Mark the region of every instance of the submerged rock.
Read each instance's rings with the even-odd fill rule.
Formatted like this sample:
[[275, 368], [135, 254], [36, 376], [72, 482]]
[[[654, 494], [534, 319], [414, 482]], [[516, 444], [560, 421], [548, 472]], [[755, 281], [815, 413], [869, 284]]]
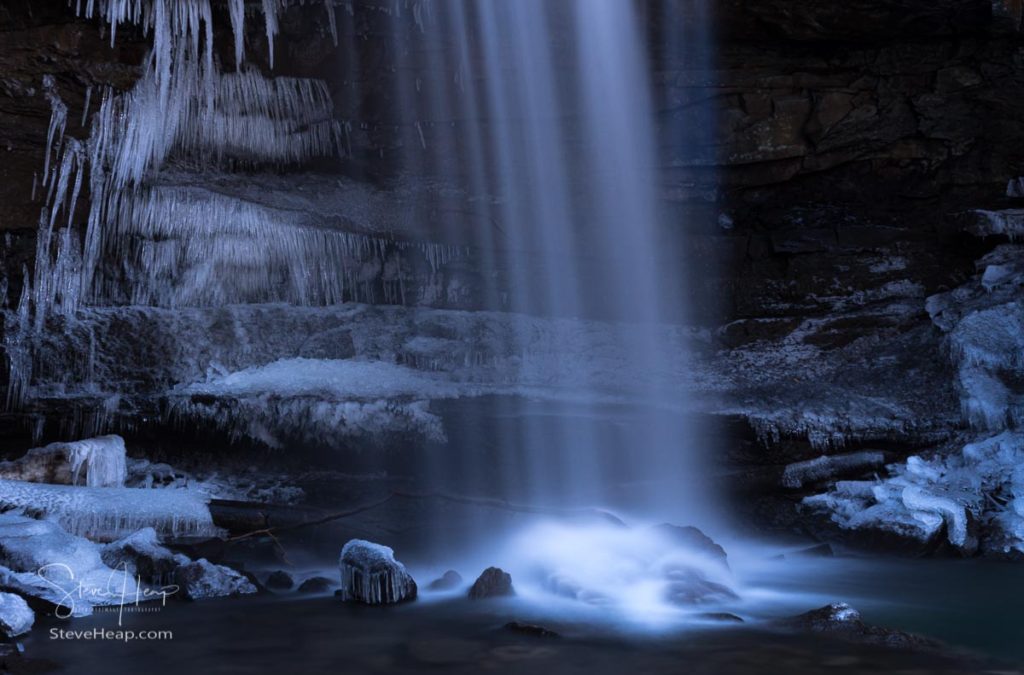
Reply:
[[175, 584], [179, 587], [181, 597], [192, 600], [258, 593], [257, 587], [241, 573], [224, 566], [214, 564], [202, 558], [196, 561], [178, 567], [174, 575]]
[[264, 585], [269, 589], [276, 590], [291, 590], [294, 586], [294, 581], [291, 575], [282, 570], [277, 570], [270, 574], [267, 578]]
[[173, 579], [175, 569], [181, 565], [187, 564], [191, 561], [187, 556], [173, 552], [161, 545], [155, 529], [145, 528], [133, 534], [104, 546], [101, 551], [101, 556], [104, 563], [112, 568], [122, 570], [131, 576], [152, 584], [167, 584]]
[[393, 549], [386, 546], [363, 540], [353, 539], [343, 547], [339, 561], [341, 580], [341, 588], [338, 594], [343, 600], [371, 604], [391, 604], [415, 599], [417, 592], [417, 585], [402, 563], [395, 559]]
[[14, 637], [28, 632], [34, 624], [35, 615], [24, 599], [18, 595], [12, 593], [0, 592], [0, 631], [7, 637]]
[[664, 597], [666, 601], [678, 605], [695, 605], [719, 603], [738, 599], [738, 595], [725, 585], [695, 576], [689, 579], [673, 581], [666, 588]]
[[336, 583], [325, 577], [317, 576], [304, 580], [298, 587], [297, 592], [302, 593], [327, 593]]
[[512, 621], [504, 625], [505, 629], [512, 632], [539, 637], [561, 637], [558, 633], [539, 625], [532, 624], [516, 621]]
[[744, 620], [740, 617], [734, 614], [727, 612], [707, 612], [696, 615], [697, 618], [702, 620], [723, 623], [744, 623]]
[[510, 574], [496, 567], [490, 567], [484, 570], [469, 590], [468, 597], [472, 599], [480, 599], [515, 595]]
[[448, 570], [439, 578], [431, 582], [428, 587], [431, 590], [451, 590], [463, 583], [463, 579], [459, 573], [453, 570]]

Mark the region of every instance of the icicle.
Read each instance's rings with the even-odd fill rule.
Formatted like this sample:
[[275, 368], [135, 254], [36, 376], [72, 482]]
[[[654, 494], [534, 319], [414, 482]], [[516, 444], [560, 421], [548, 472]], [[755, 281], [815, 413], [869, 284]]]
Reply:
[[245, 52], [245, 0], [228, 0], [230, 19], [235, 42], [235, 61], [236, 71], [241, 69], [244, 60]]
[[80, 125], [80, 126], [84, 127], [86, 124], [90, 107], [93, 88], [92, 86], [88, 86], [86, 90], [85, 99]]
[[277, 13], [279, 6], [277, 0], [262, 0], [266, 26], [266, 34], [268, 45], [269, 65], [272, 70], [274, 67], [274, 40], [278, 30], [278, 20]]
[[328, 17], [329, 28], [334, 46], [337, 47], [339, 43], [336, 14], [335, 13], [334, 0], [324, 0], [324, 2]]

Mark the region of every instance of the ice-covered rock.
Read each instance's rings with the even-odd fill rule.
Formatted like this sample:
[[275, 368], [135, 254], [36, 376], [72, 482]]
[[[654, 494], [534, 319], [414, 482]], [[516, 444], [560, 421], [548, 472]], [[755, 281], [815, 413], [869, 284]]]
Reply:
[[61, 617], [90, 615], [93, 605], [113, 605], [153, 599], [148, 588], [138, 586], [136, 580], [122, 570], [112, 569], [103, 563], [99, 546], [83, 538], [67, 533], [54, 523], [9, 513], [0, 516], [0, 585], [26, 596], [40, 599], [58, 607], [58, 613]]
[[120, 436], [111, 435], [77, 441], [52, 443], [43, 447], [30, 449], [24, 456], [16, 460], [0, 462], [0, 477], [13, 480], [73, 485], [85, 485], [91, 487], [123, 487], [127, 475], [125, 443]]
[[[1024, 420], [1024, 260], [1024, 246], [1003, 243], [977, 262], [978, 275], [971, 281], [951, 291], [927, 298], [926, 307], [934, 324], [946, 333], [950, 357], [955, 369], [962, 416], [972, 428], [974, 437], [951, 443], [891, 465], [877, 481], [839, 481], [827, 492], [804, 499], [806, 505], [826, 511], [844, 529], [879, 529], [921, 541], [931, 541], [943, 533], [951, 545], [969, 554], [980, 545], [986, 552], [1024, 552], [1024, 475], [1020, 468], [1024, 459], [1024, 435], [1018, 430]], [[970, 230], [976, 234], [1015, 234], [1010, 219], [987, 220], [986, 231]]]
[[489, 567], [482, 572], [469, 590], [468, 597], [472, 599], [482, 599], [515, 595], [511, 575], [497, 567]]
[[35, 614], [22, 597], [12, 593], [0, 592], [0, 631], [8, 638], [13, 637], [27, 633], [34, 626]]
[[151, 526], [126, 537], [103, 546], [101, 553], [102, 560], [109, 567], [122, 570], [146, 583], [159, 584], [171, 583], [176, 567], [190, 562], [189, 558], [182, 554], [173, 552], [160, 544], [156, 531]]
[[416, 583], [403, 564], [395, 559], [393, 550], [386, 546], [363, 540], [353, 539], [346, 543], [342, 549], [339, 561], [341, 580], [340, 596], [343, 600], [372, 604], [390, 604], [415, 599], [417, 594]]
[[190, 490], [150, 490], [123, 488], [97, 488], [62, 485], [45, 485], [20, 481], [0, 480], [0, 508], [23, 510], [55, 521], [72, 534], [103, 540], [111, 540], [128, 535], [146, 527], [152, 527], [163, 537], [200, 536], [215, 536], [220, 532], [213, 524], [206, 496]]
[[238, 572], [225, 566], [213, 564], [203, 557], [195, 561], [179, 566], [174, 573], [174, 580], [183, 598], [191, 600], [197, 600], [238, 595], [255, 594], [258, 590], [250, 580]]

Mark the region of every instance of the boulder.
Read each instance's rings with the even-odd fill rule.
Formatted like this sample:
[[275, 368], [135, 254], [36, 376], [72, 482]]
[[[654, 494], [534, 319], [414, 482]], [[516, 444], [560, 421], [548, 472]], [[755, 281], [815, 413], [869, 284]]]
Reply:
[[291, 575], [282, 570], [278, 570], [271, 573], [267, 578], [264, 585], [269, 589], [276, 590], [291, 590], [294, 586], [294, 581]]
[[665, 523], [656, 526], [652, 529], [676, 546], [703, 556], [720, 564], [728, 570], [727, 553], [723, 548], [699, 529], [692, 526], [679, 526]]
[[436, 591], [451, 590], [463, 583], [463, 579], [459, 573], [453, 570], [447, 570], [440, 578], [436, 579], [429, 584], [428, 589]]
[[127, 475], [125, 442], [120, 436], [110, 435], [76, 441], [53, 443], [43, 447], [30, 449], [24, 456], [16, 460], [0, 462], [0, 477], [7, 479], [56, 484], [81, 485], [92, 487], [123, 487]]
[[139, 589], [135, 580], [120, 569], [112, 569], [103, 563], [100, 545], [64, 531], [58, 524], [9, 513], [0, 515], [0, 588], [25, 596], [36, 608], [57, 614], [61, 618], [90, 615], [94, 605], [115, 605], [134, 602], [147, 598], [146, 589]]
[[916, 649], [934, 649], [942, 646], [936, 641], [902, 631], [866, 624], [858, 611], [845, 602], [836, 602], [780, 621], [776, 624], [786, 629], [818, 633], [827, 633], [844, 640], [864, 644], [880, 645], [893, 648]]
[[415, 599], [417, 594], [417, 585], [402, 563], [395, 559], [392, 548], [364, 540], [354, 539], [345, 544], [340, 555], [339, 564], [341, 579], [341, 588], [338, 594], [344, 601], [375, 605], [380, 604], [391, 604]]
[[191, 561], [187, 556], [173, 552], [161, 545], [156, 530], [150, 527], [141, 530], [129, 536], [106, 545], [101, 549], [101, 558], [106, 565], [112, 568], [121, 570], [143, 582], [159, 585], [169, 584], [173, 579], [175, 569], [181, 565], [187, 564]]
[[472, 599], [480, 599], [515, 595], [510, 574], [496, 567], [490, 567], [484, 570], [469, 590], [468, 597]]
[[326, 593], [334, 586], [334, 582], [325, 577], [320, 576], [316, 576], [304, 580], [298, 587], [297, 592], [302, 593]]
[[12, 593], [0, 592], [0, 632], [9, 638], [27, 633], [31, 628], [34, 622], [35, 615], [24, 599], [18, 595]]
[[685, 571], [677, 570], [668, 576], [670, 581], [665, 590], [665, 600], [673, 604], [686, 606], [719, 603], [738, 599], [738, 595], [728, 587], [723, 584], [708, 580], [699, 571], [690, 569]]
[[258, 589], [250, 580], [238, 572], [227, 567], [211, 563], [202, 557], [198, 560], [179, 567], [175, 570], [174, 577], [175, 584], [179, 587], [179, 594], [183, 599], [194, 600], [258, 593]]

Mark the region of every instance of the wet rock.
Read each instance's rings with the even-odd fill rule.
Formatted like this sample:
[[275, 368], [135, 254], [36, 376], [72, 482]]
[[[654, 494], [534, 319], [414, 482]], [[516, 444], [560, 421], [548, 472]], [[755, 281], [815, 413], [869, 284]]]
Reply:
[[699, 619], [716, 622], [727, 623], [742, 623], [745, 621], [742, 618], [734, 614], [726, 612], [707, 612], [696, 615]]
[[738, 595], [725, 585], [702, 578], [698, 573], [692, 573], [689, 578], [672, 581], [667, 587], [665, 593], [665, 600], [673, 604], [687, 606], [725, 602], [738, 599]]
[[941, 647], [941, 643], [927, 638], [897, 630], [866, 624], [858, 611], [845, 602], [837, 602], [778, 622], [779, 626], [789, 629], [817, 633], [826, 633], [853, 642], [905, 649], [933, 649]]
[[538, 637], [561, 637], [558, 633], [539, 625], [531, 624], [517, 621], [513, 621], [503, 625], [506, 630], [520, 634]]
[[468, 592], [468, 597], [472, 599], [480, 599], [515, 595], [510, 574], [496, 567], [489, 567], [481, 573]]
[[250, 580], [238, 572], [227, 567], [211, 563], [204, 558], [178, 567], [174, 575], [175, 584], [179, 587], [180, 596], [185, 599], [194, 600], [258, 593], [258, 589]]
[[155, 529], [145, 528], [133, 534], [104, 546], [101, 551], [102, 562], [111, 568], [121, 570], [145, 583], [160, 585], [168, 583], [173, 579], [174, 572], [177, 567], [190, 562], [188, 557], [171, 551], [161, 545]]
[[792, 554], [794, 556], [815, 558], [832, 557], [834, 556], [834, 552], [831, 546], [825, 542], [821, 544], [798, 551]]
[[585, 586], [571, 577], [564, 574], [552, 574], [545, 581], [544, 587], [550, 592], [556, 595], [595, 605], [609, 604], [611, 600], [605, 594]]
[[393, 550], [386, 546], [363, 540], [354, 539], [346, 543], [342, 550], [339, 563], [342, 586], [338, 594], [344, 601], [357, 602], [374, 605], [381, 604], [391, 604], [416, 599], [417, 587], [416, 583], [403, 564], [395, 559]]
[[453, 570], [448, 570], [439, 578], [431, 582], [428, 587], [431, 590], [439, 591], [440, 590], [450, 590], [455, 588], [463, 583], [463, 579], [459, 573]]
[[282, 570], [277, 570], [268, 576], [264, 584], [266, 588], [274, 590], [291, 590], [294, 586], [294, 581], [291, 575]]
[[862, 473], [869, 470], [881, 468], [885, 463], [885, 455], [879, 451], [865, 451], [831, 456], [823, 455], [813, 459], [794, 463], [787, 465], [783, 472], [782, 481], [783, 486], [790, 489], [799, 489], [811, 484], [824, 482], [842, 476]]
[[23, 598], [13, 593], [0, 592], [0, 631], [8, 638], [17, 636], [28, 632], [34, 623], [35, 615]]
[[674, 544], [689, 551], [696, 553], [715, 561], [728, 568], [727, 553], [722, 547], [696, 527], [690, 526], [678, 526], [666, 523], [651, 528], [656, 532], [662, 535]]
[[327, 593], [335, 584], [330, 579], [320, 576], [305, 579], [298, 587], [297, 592], [314, 594], [317, 593]]

